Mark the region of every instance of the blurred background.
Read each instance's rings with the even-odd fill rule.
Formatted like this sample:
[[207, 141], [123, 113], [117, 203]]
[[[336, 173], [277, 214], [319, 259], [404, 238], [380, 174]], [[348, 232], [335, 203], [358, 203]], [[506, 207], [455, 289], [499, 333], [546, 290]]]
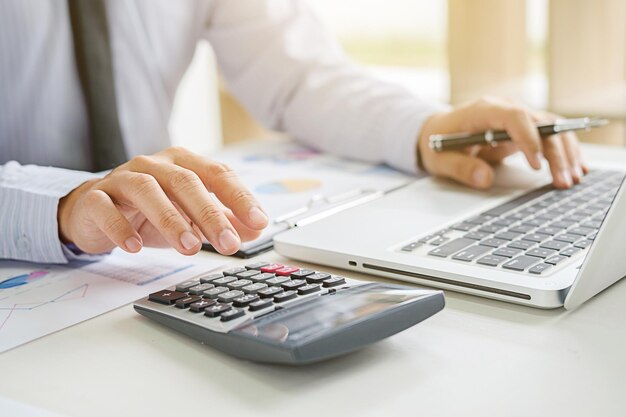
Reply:
[[[578, 134], [583, 141], [622, 146], [626, 145], [626, 0], [310, 0], [310, 5], [330, 30], [335, 33], [348, 54], [355, 60], [371, 68], [376, 75], [391, 82], [400, 83], [425, 98], [455, 104], [486, 95], [494, 95], [519, 101], [535, 108], [548, 110], [568, 117], [593, 116], [610, 118], [612, 122], [607, 128]], [[171, 127], [174, 142], [205, 152], [216, 149], [223, 142], [230, 142], [271, 135], [253, 120], [228, 92], [215, 70], [210, 47], [201, 43], [177, 97]], [[207, 97], [211, 82], [220, 84], [220, 97]], [[207, 110], [218, 116], [206, 118]], [[207, 135], [218, 139], [207, 143]]]

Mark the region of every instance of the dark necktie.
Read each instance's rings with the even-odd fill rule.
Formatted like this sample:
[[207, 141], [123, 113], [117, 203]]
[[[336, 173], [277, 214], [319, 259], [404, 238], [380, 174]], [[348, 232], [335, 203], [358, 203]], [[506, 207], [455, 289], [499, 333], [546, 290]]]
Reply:
[[107, 170], [125, 162], [127, 159], [117, 113], [113, 75], [111, 51], [106, 11], [105, 0], [68, 0], [69, 11], [72, 28], [77, 67], [85, 99], [90, 129], [91, 150], [93, 167], [96, 171]]

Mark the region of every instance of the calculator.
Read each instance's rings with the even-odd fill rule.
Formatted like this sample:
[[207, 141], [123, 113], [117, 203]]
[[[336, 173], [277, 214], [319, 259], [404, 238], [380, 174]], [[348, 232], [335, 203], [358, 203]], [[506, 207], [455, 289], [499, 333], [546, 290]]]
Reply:
[[232, 268], [218, 273], [208, 273], [166, 289], [154, 293], [134, 303], [135, 310], [141, 314], [228, 354], [247, 360], [270, 363], [301, 364], [317, 362], [351, 352], [404, 330], [422, 321], [443, 309], [445, 303], [442, 291], [420, 289], [403, 285], [359, 281], [314, 270], [264, 262], [257, 262], [243, 267]]

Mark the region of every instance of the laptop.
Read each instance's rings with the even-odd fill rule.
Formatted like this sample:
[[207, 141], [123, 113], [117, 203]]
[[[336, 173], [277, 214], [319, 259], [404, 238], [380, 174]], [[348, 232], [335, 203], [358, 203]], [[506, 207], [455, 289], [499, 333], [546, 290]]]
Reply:
[[623, 254], [623, 245], [626, 232], [626, 191], [622, 185], [625, 173], [615, 167], [599, 167], [588, 174], [581, 183], [568, 190], [558, 190], [549, 185], [548, 171], [531, 172], [517, 156], [497, 168], [497, 182], [492, 189], [484, 192], [472, 190], [443, 179], [423, 178], [378, 199], [279, 235], [275, 239], [275, 251], [287, 257], [485, 297], [544, 309], [559, 308], [573, 309], [626, 275], [626, 258]]

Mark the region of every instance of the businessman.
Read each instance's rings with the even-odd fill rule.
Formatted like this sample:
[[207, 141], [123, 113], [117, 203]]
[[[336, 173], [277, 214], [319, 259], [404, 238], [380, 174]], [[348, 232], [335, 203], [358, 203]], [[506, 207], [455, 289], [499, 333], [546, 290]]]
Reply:
[[[227, 166], [170, 146], [167, 125], [176, 88], [192, 58], [198, 40], [205, 38], [213, 45], [219, 66], [232, 92], [262, 123], [317, 148], [350, 158], [385, 163], [410, 173], [421, 169], [480, 189], [491, 186], [494, 172], [491, 166], [514, 152], [522, 151], [532, 168], [539, 169], [543, 157], [548, 160], [556, 187], [566, 188], [580, 181], [586, 170], [575, 136], [569, 133], [540, 140], [533, 123], [551, 117], [491, 98], [451, 108], [425, 101], [396, 86], [376, 80], [350, 61], [306, 6], [304, 0], [7, 0], [0, 2], [0, 258], [59, 263], [108, 252], [116, 246], [133, 253], [145, 246], [170, 246], [186, 256], [199, 252], [203, 235], [223, 254], [234, 254], [242, 241], [256, 237], [269, 221], [261, 206]], [[426, 144], [429, 134], [504, 128], [513, 138], [512, 143], [492, 148], [473, 148], [463, 152], [433, 153]], [[225, 212], [211, 200], [213, 192], [227, 208]]]

